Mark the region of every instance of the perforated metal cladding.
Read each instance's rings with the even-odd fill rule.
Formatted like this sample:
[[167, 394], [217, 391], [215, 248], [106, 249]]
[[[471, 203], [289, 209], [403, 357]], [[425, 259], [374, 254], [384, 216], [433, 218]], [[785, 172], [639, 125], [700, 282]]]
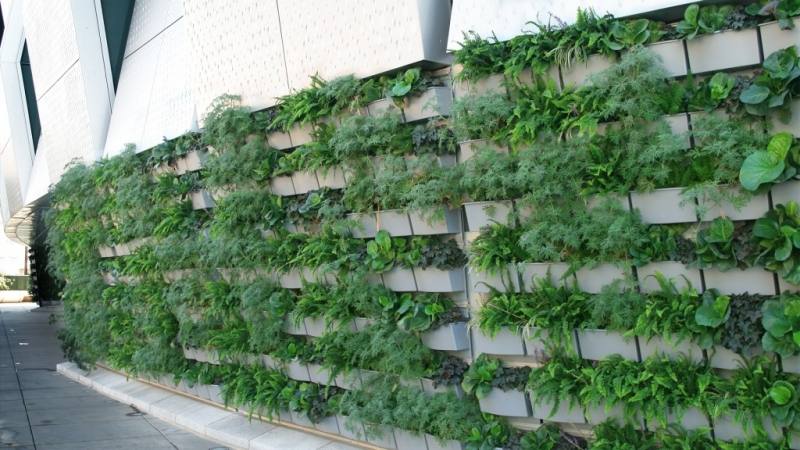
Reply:
[[[46, 159], [50, 178], [44, 182], [31, 180], [28, 190], [33, 190], [44, 194], [49, 184], [57, 182], [63, 173], [66, 165], [75, 158], [91, 161], [94, 159], [93, 144], [91, 136], [82, 73], [79, 65], [75, 65], [44, 95], [38, 101], [40, 119], [42, 124], [42, 132], [36, 156], [37, 161], [43, 154]], [[28, 192], [26, 198], [32, 195]], [[38, 163], [34, 160], [34, 166]]]
[[79, 56], [72, 13], [70, 7], [70, 2], [64, 1], [31, 0], [23, 3], [23, 18], [24, 30], [32, 67], [34, 83], [37, 97], [41, 98], [64, 73], [77, 61]]
[[126, 57], [141, 47], [165, 29], [170, 24], [180, 18], [183, 14], [183, 6], [181, 0], [136, 0], [134, 6], [127, 41], [125, 53]]
[[274, 105], [277, 97], [288, 93], [281, 41], [281, 34], [277, 8], [274, 0], [238, 0], [234, 2], [186, 0], [184, 4], [188, 35], [194, 64], [193, 77], [193, 92], [198, 112], [202, 117], [213, 99], [223, 94], [242, 95], [242, 103], [256, 109]]
[[352, 73], [359, 77], [368, 76], [422, 60], [424, 56], [421, 28], [417, 1], [374, 0], [367, 2], [355, 0], [320, 1], [316, 0], [278, 0], [290, 87], [295, 90], [309, 85], [309, 76], [317, 73], [327, 79]]
[[149, 148], [161, 142], [164, 137], [173, 138], [182, 134], [196, 126], [193, 98], [190, 81], [190, 61], [188, 41], [185, 31], [185, 20], [181, 19], [171, 26], [160, 35], [160, 47], [147, 115], [142, 136], [137, 144], [142, 149]]
[[107, 136], [104, 155], [109, 156], [119, 154], [127, 143], [138, 144], [143, 135], [153, 85], [155, 80], [160, 40], [156, 39], [143, 46], [130, 56], [124, 59], [121, 71]]
[[11, 214], [21, 209], [23, 205], [22, 198], [22, 192], [16, 164], [15, 151], [12, 143], [9, 139], [4, 147], [0, 156], [0, 170], [2, 170], [5, 191], [7, 198], [7, 206]]

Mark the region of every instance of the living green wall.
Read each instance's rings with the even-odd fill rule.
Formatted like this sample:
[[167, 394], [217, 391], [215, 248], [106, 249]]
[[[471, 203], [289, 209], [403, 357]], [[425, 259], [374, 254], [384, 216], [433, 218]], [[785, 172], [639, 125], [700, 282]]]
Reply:
[[[188, 385], [219, 386], [225, 402], [257, 415], [320, 427], [333, 416], [365, 427], [369, 439], [408, 430], [430, 448], [440, 441], [475, 448], [789, 448], [797, 422], [798, 296], [792, 292], [800, 280], [800, 216], [796, 175], [800, 152], [791, 128], [800, 67], [796, 47], [781, 48], [748, 65], [755, 74], [727, 66], [701, 75], [675, 76], [654, 50], [666, 39], [678, 39], [680, 52], [705, 39], [753, 30], [771, 14], [785, 21], [794, 14], [787, 1], [774, 10], [715, 7], [691, 8], [677, 27], [646, 20], [619, 20], [583, 12], [575, 26], [542, 29], [502, 43], [467, 35], [452, 74], [412, 69], [382, 78], [321, 80], [283, 99], [277, 108], [253, 113], [234, 96], [221, 96], [207, 113], [203, 133], [185, 135], [142, 153], [130, 149], [120, 156], [70, 168], [51, 192], [48, 241], [55, 274], [66, 281], [64, 349], [69, 357], [87, 365], [99, 363], [149, 378], [170, 375]], [[469, 345], [441, 341], [438, 332], [468, 339]], [[498, 409], [515, 401], [523, 410], [502, 415]], [[574, 73], [581, 68], [592, 74], [585, 80]]]

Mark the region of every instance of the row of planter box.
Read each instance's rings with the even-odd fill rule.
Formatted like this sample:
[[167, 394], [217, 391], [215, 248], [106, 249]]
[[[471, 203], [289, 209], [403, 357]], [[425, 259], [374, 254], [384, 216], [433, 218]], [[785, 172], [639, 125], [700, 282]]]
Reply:
[[185, 155], [175, 159], [171, 164], [161, 164], [153, 169], [153, 175], [159, 175], [169, 173], [177, 175], [182, 175], [189, 172], [199, 171], [203, 166], [208, 157], [208, 150], [192, 150]]
[[[540, 398], [536, 398], [535, 394], [518, 390], [503, 390], [496, 388], [491, 390], [487, 396], [479, 400], [481, 411], [493, 414], [511, 417], [531, 417], [552, 422], [597, 425], [610, 418], [621, 421], [625, 420], [622, 404], [618, 404], [608, 407], [604, 405], [582, 406], [574, 399], [562, 398], [557, 406], [552, 401]], [[729, 441], [736, 441], [754, 437], [755, 433], [751, 426], [744, 426], [736, 421], [732, 415], [725, 415], [710, 421], [707, 415], [697, 408], [690, 407], [679, 413], [672, 411], [668, 412], [667, 419], [668, 424], [679, 424], [687, 430], [713, 429], [716, 440]], [[782, 438], [783, 432], [768, 420], [763, 424], [769, 438], [776, 441]], [[645, 428], [645, 421], [641, 418], [630, 420], [634, 426]], [[792, 433], [791, 440], [793, 449], [800, 445], [797, 434]], [[647, 425], [652, 429], [661, 426], [656, 422], [647, 421]]]
[[[451, 440], [443, 441], [429, 434], [419, 434], [393, 427], [372, 425], [367, 427], [342, 415], [330, 416], [317, 423], [313, 423], [306, 415], [292, 411], [279, 411], [277, 419], [282, 422], [287, 422], [328, 433], [339, 434], [350, 439], [361, 440], [386, 448], [400, 450], [461, 450], [463, 447], [461, 443]], [[193, 396], [221, 405], [226, 405], [222, 397], [220, 385], [212, 385], [196, 384], [191, 386], [183, 380], [176, 384], [171, 376], [161, 376], [150, 381]], [[254, 410], [255, 414], [266, 417], [266, 415]]]
[[[569, 337], [569, 346], [584, 359], [597, 361], [605, 359], [612, 355], [619, 355], [631, 361], [641, 361], [650, 357], [661, 355], [673, 358], [686, 357], [698, 363], [707, 360], [710, 367], [728, 370], [735, 370], [741, 367], [746, 359], [761, 351], [755, 348], [750, 354], [743, 356], [721, 346], [716, 346], [706, 352], [696, 344], [688, 340], [677, 341], [677, 339], [668, 340], [660, 337], [655, 337], [648, 339], [634, 336], [626, 338], [620, 332], [598, 329], [575, 329]], [[528, 329], [521, 336], [508, 328], [501, 328], [495, 336], [487, 336], [478, 329], [473, 332], [472, 341], [475, 355], [486, 354], [509, 356], [530, 356], [540, 361], [546, 360], [548, 333], [540, 329]], [[784, 372], [800, 373], [800, 356], [782, 359], [782, 364]]]
[[[723, 70], [731, 70], [759, 65], [762, 61], [761, 54], [766, 57], [776, 51], [800, 43], [800, 34], [795, 30], [781, 30], [776, 21], [759, 25], [759, 29], [753, 28], [738, 31], [728, 30], [700, 36], [689, 40], [669, 40], [646, 45], [647, 49], [659, 56], [669, 76], [675, 77], [684, 76], [689, 73], [700, 74]], [[559, 83], [559, 87], [572, 86], [579, 86], [586, 83], [590, 76], [608, 68], [616, 62], [614, 58], [597, 54], [591, 56], [585, 61], [578, 61], [567, 67], [553, 67], [547, 72], [547, 76]], [[488, 92], [505, 93], [503, 74], [495, 74], [483, 79], [471, 82], [454, 81], [454, 90], [456, 97], [471, 94], [480, 94]], [[524, 83], [532, 78], [529, 70], [520, 74], [520, 81]], [[460, 67], [455, 67], [454, 73], [460, 72]]]
[[98, 251], [102, 259], [103, 258], [108, 258], [120, 256], [127, 256], [135, 252], [138, 248], [151, 242], [152, 238], [139, 238], [125, 243], [108, 246], [102, 246], [98, 247]]
[[[319, 364], [302, 362], [296, 359], [286, 362], [280, 361], [268, 355], [262, 355], [244, 354], [226, 358], [221, 357], [217, 351], [213, 350], [184, 347], [183, 352], [186, 359], [217, 365], [225, 363], [230, 363], [250, 365], [259, 365], [269, 369], [282, 370], [288, 378], [298, 381], [334, 386], [349, 390], [359, 389], [364, 385], [369, 385], [371, 378], [382, 375], [377, 372], [364, 369], [355, 369], [345, 373], [340, 373], [333, 377], [328, 369]], [[419, 389], [424, 392], [431, 394], [452, 391], [460, 395], [460, 387], [454, 386], [436, 386], [432, 380], [425, 378], [410, 380], [400, 380], [405, 386]]]
[[[536, 280], [547, 279], [554, 284], [559, 285], [566, 282], [568, 286], [575, 284], [581, 291], [589, 293], [598, 293], [606, 286], [618, 280], [630, 279], [633, 274], [631, 267], [605, 263], [593, 267], [585, 266], [577, 270], [574, 275], [566, 275], [571, 268], [568, 263], [511, 263], [497, 273], [489, 274], [469, 267], [469, 285], [473, 293], [484, 294], [496, 290], [502, 292], [530, 292], [536, 289]], [[775, 274], [760, 267], [723, 271], [716, 269], [702, 269], [691, 268], [680, 262], [674, 261], [655, 262], [636, 268], [636, 273], [641, 291], [646, 293], [659, 291], [660, 287], [654, 275], [660, 273], [670, 280], [679, 288], [692, 287], [698, 291], [713, 288], [724, 294], [745, 294], [775, 295], [785, 291], [798, 291], [799, 287], [788, 283]]]
[[[392, 99], [386, 98], [372, 102], [364, 108], [353, 111], [352, 115], [364, 115], [379, 116], [391, 111], [399, 114], [405, 122], [415, 122], [441, 116], [449, 116], [452, 105], [452, 97], [451, 88], [447, 86], [437, 86], [429, 88], [419, 95], [407, 99], [402, 108], [396, 105]], [[294, 126], [287, 132], [272, 132], [267, 137], [270, 147], [281, 150], [293, 148], [312, 142], [314, 128], [313, 124], [299, 124]], [[342, 117], [328, 118], [323, 121], [336, 123], [340, 121]]]
[[[422, 333], [421, 338], [423, 343], [428, 347], [434, 350], [451, 351], [461, 351], [469, 348], [469, 338], [467, 322], [452, 322]], [[323, 318], [305, 317], [300, 324], [287, 319], [284, 325], [284, 330], [287, 334], [319, 337], [332, 329], [345, 329], [351, 331], [363, 330], [375, 322], [371, 319], [363, 318], [357, 318], [350, 323], [327, 326]]]

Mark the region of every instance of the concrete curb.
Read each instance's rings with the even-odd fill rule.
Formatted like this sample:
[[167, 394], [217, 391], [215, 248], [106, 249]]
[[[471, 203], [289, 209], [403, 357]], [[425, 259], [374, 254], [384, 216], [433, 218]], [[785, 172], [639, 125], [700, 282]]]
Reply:
[[350, 450], [375, 447], [356, 447], [313, 434], [256, 419], [251, 420], [239, 413], [165, 389], [102, 368], [98, 368], [91, 372], [82, 371], [75, 363], [65, 362], [57, 365], [57, 371], [64, 376], [120, 402], [131, 405], [143, 412], [171, 424], [220, 443], [231, 448], [249, 450]]

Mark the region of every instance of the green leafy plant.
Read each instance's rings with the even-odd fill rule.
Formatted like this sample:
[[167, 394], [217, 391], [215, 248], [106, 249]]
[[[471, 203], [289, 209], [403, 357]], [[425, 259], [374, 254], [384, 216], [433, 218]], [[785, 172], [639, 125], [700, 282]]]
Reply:
[[794, 137], [789, 133], [778, 133], [771, 138], [766, 150], [753, 153], [746, 158], [740, 170], [739, 179], [743, 187], [751, 191], [758, 191], [761, 186], [775, 184], [794, 178], [800, 165], [800, 154], [797, 147], [793, 145]]
[[485, 77], [489, 75], [503, 72], [506, 60], [508, 59], [508, 50], [505, 43], [500, 41], [494, 36], [487, 38], [483, 38], [474, 32], [465, 32], [457, 50], [453, 52], [455, 63], [462, 65], [462, 70], [457, 74], [457, 78], [463, 80], [477, 80]]
[[752, 225], [740, 222], [735, 224], [729, 218], [720, 217], [715, 219], [708, 225], [698, 231], [696, 244], [697, 266], [702, 268], [715, 267], [721, 270], [727, 270], [737, 267], [742, 268], [748, 266], [755, 250], [751, 240], [750, 232]]
[[760, 252], [755, 263], [759, 263], [769, 270], [777, 272], [787, 281], [794, 284], [800, 284], [800, 252], [796, 249], [800, 249], [800, 210], [796, 202], [791, 201], [785, 205], [777, 205], [763, 217], [757, 220], [753, 228], [753, 235], [757, 239]]
[[777, 353], [786, 359], [800, 352], [800, 296], [789, 293], [785, 293], [778, 298], [764, 302], [761, 308], [762, 316], [761, 322], [765, 331], [762, 338], [763, 350]]
[[738, 99], [745, 104], [747, 112], [754, 115], [763, 116], [774, 109], [778, 110], [785, 118], [788, 114], [788, 106], [798, 87], [796, 80], [800, 77], [800, 58], [794, 46], [774, 52], [765, 59], [762, 66], [763, 72], [754, 79], [751, 85], [744, 89]]
[[473, 363], [465, 374], [461, 386], [467, 394], [474, 394], [478, 399], [485, 398], [494, 387], [493, 384], [495, 377], [501, 369], [503, 364], [498, 360], [481, 354]]
[[486, 94], [481, 96], [469, 95], [460, 98], [454, 103], [452, 111], [453, 130], [459, 141], [464, 141], [476, 139], [487, 139], [497, 142], [504, 142], [508, 139], [509, 127], [509, 121], [515, 105], [504, 96], [497, 94]]
[[678, 33], [688, 39], [692, 39], [699, 35], [712, 33], [723, 29], [726, 23], [727, 18], [734, 10], [733, 6], [728, 5], [718, 6], [716, 5], [702, 6], [694, 4], [687, 7], [684, 13], [683, 20], [678, 23], [676, 29]]
[[780, 0], [764, 1], [766, 0], [750, 4], [746, 8], [747, 13], [753, 16], [759, 16], [772, 17], [777, 20], [781, 29], [785, 30], [794, 29], [794, 24], [793, 17], [800, 15], [800, 3], [795, 0]]

